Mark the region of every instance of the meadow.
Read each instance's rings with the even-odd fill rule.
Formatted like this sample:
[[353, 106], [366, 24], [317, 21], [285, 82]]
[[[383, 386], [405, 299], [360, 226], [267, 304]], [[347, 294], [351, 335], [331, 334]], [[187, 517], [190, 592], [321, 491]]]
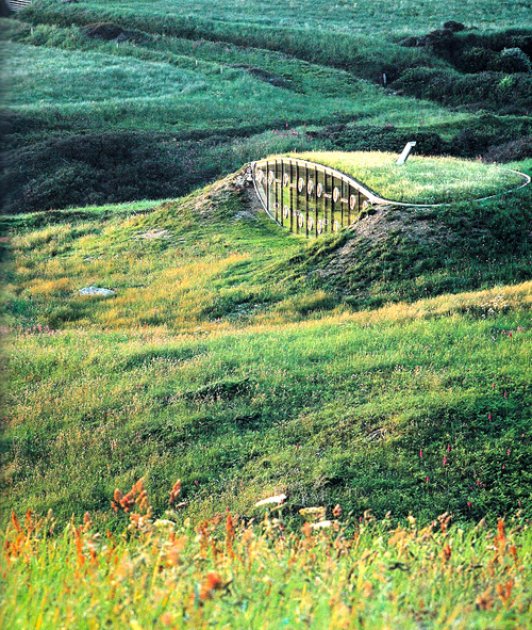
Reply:
[[[232, 177], [181, 200], [162, 204], [80, 209], [7, 218], [10, 257], [4, 264], [4, 321], [10, 332], [4, 345], [10, 381], [5, 397], [9, 420], [4, 433], [4, 514], [12, 508], [53, 511], [64, 520], [73, 512], [88, 510], [104, 523], [109, 518], [108, 499], [115, 482], [125, 487], [144, 475], [151, 488], [155, 507], [161, 507], [170, 477], [181, 477], [187, 489], [188, 513], [199, 517], [217, 512], [220, 503], [244, 513], [260, 493], [290, 492], [302, 504], [320, 499], [362, 511], [371, 507], [379, 517], [390, 510], [399, 517], [412, 511], [428, 520], [436, 511], [477, 518], [526, 507], [526, 487], [529, 309], [528, 250], [525, 229], [529, 189], [515, 195], [512, 214], [503, 198], [482, 204], [456, 207], [413, 212], [402, 233], [397, 222], [407, 220], [391, 211], [383, 217], [388, 234], [363, 232], [379, 215], [369, 215], [354, 231], [309, 242], [278, 227], [264, 214], [250, 211], [247, 193], [236, 188]], [[77, 291], [92, 284], [117, 291], [109, 298], [80, 296]]]
[[[448, 19], [467, 21], [482, 29], [508, 27], [530, 23], [530, 16], [525, 2], [505, 3], [501, 4], [495, 0], [451, 0], [444, 5], [433, 2], [420, 4], [414, 0], [402, 0], [392, 5], [374, 0], [369, 0], [363, 4], [343, 2], [328, 3], [323, 0], [295, 2], [284, 2], [280, 0], [272, 0], [263, 6], [238, 0], [216, 0], [208, 5], [216, 21], [228, 23], [242, 22], [247, 24], [288, 28], [298, 28], [309, 30], [313, 33], [323, 31], [346, 31], [358, 33], [389, 33], [394, 34], [421, 32], [439, 27]], [[137, 15], [142, 18], [166, 18], [169, 23], [178, 18], [176, 8], [183, 15], [205, 18], [205, 4], [187, 0], [176, 5], [175, 0], [160, 0], [149, 2], [140, 0], [133, 3], [125, 1], [114, 2], [111, 10], [114, 15]], [[83, 5], [83, 12], [88, 13], [94, 10], [109, 10], [109, 4], [103, 0], [91, 0]]]
[[[518, 183], [510, 169], [532, 174], [531, 145], [532, 26], [528, 2], [487, 0], [326, 2], [160, 1], [36, 0], [30, 8], [0, 21], [4, 62], [1, 128], [3, 137], [2, 210], [0, 217], [2, 388], [0, 460], [0, 626], [8, 628], [285, 628], [526, 628], [531, 613], [530, 583], [530, 232], [531, 186], [509, 192]], [[452, 201], [444, 207], [366, 207], [348, 229], [309, 240], [281, 228], [264, 213], [243, 177], [246, 162], [286, 153], [308, 156], [350, 173], [381, 194], [413, 202]], [[416, 153], [399, 174], [391, 163], [407, 141], [417, 140]], [[106, 296], [84, 294], [88, 286], [109, 290]]]
[[289, 153], [290, 156], [329, 166], [353, 177], [379, 196], [390, 200], [415, 204], [447, 203], [472, 200], [502, 193], [523, 185], [526, 180], [511, 170], [497, 165], [492, 165], [446, 157], [431, 158], [411, 156], [399, 171], [396, 166], [397, 154], [380, 152], [323, 152], [315, 151], [304, 153]]

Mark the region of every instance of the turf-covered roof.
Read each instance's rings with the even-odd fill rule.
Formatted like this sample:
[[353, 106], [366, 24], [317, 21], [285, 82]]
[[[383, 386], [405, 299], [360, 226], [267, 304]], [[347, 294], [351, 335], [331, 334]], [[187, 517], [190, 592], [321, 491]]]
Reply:
[[411, 203], [440, 203], [460, 201], [494, 195], [516, 187], [523, 183], [523, 178], [509, 169], [495, 164], [487, 164], [474, 160], [467, 160], [450, 157], [425, 157], [412, 155], [403, 166], [396, 165], [398, 154], [383, 152], [305, 152], [286, 154], [291, 157], [303, 159], [332, 167], [354, 178], [381, 197], [395, 201]]

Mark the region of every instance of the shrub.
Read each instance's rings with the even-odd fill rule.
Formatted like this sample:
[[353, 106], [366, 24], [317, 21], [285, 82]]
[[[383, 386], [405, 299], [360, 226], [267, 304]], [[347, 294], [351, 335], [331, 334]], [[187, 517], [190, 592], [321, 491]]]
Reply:
[[318, 131], [309, 133], [310, 137], [325, 141], [328, 148], [355, 151], [363, 150], [394, 151], [400, 151], [407, 141], [416, 140], [417, 144], [416, 151], [421, 154], [441, 155], [447, 153], [449, 148], [446, 142], [436, 132], [422, 131], [414, 133], [408, 130], [398, 129], [393, 126], [384, 127], [364, 126], [350, 126], [346, 124], [337, 124], [324, 127]]
[[394, 88], [399, 90], [403, 93], [417, 97], [439, 101], [452, 106], [466, 106], [478, 110], [479, 108], [492, 110], [501, 113], [526, 114], [529, 110], [532, 93], [532, 82], [527, 75], [514, 75], [510, 76], [495, 72], [484, 72], [464, 76], [452, 70], [422, 67], [407, 69], [394, 84]]
[[465, 26], [465, 25], [459, 22], [452, 20], [451, 20], [444, 23], [443, 28], [452, 32], [457, 32], [464, 31], [466, 27]]
[[474, 73], [482, 72], [492, 68], [498, 61], [498, 55], [493, 51], [486, 48], [476, 46], [464, 50], [459, 59], [456, 65], [465, 72]]
[[518, 140], [514, 140], [500, 144], [494, 145], [490, 147], [484, 156], [485, 161], [490, 162], [507, 162], [524, 160], [532, 155], [532, 136], [527, 136]]
[[498, 70], [509, 73], [515, 73], [522, 72], [529, 73], [532, 69], [532, 65], [530, 59], [520, 48], [506, 48], [500, 54], [498, 60]]
[[119, 133], [76, 135], [62, 139], [54, 138], [48, 141], [8, 152], [5, 157], [6, 166], [1, 181], [4, 191], [3, 211], [7, 213], [26, 212], [71, 206], [125, 201], [136, 199], [177, 196], [215, 175], [212, 171], [202, 172], [192, 167], [185, 174], [185, 163], [190, 163], [192, 156], [189, 146], [168, 142], [162, 134]]

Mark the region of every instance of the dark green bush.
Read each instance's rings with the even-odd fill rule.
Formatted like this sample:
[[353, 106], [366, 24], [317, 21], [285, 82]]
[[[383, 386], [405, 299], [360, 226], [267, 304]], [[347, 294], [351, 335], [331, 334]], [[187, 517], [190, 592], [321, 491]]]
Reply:
[[326, 148], [342, 150], [363, 150], [400, 151], [406, 142], [416, 140], [417, 144], [416, 151], [421, 154], [443, 155], [449, 152], [449, 145], [436, 132], [422, 131], [414, 133], [410, 130], [398, 129], [393, 126], [378, 127], [370, 126], [350, 126], [346, 124], [338, 124], [326, 126], [315, 132], [309, 132], [308, 136], [324, 141]]
[[493, 66], [497, 64], [498, 60], [498, 56], [497, 53], [489, 49], [475, 46], [464, 50], [462, 54], [455, 65], [461, 70], [471, 73], [476, 73], [483, 72], [489, 69], [493, 69]]
[[528, 76], [522, 74], [510, 75], [494, 72], [484, 72], [468, 75], [462, 75], [452, 70], [421, 67], [406, 70], [397, 81], [393, 84], [395, 89], [412, 96], [438, 101], [451, 106], [465, 106], [476, 109], [480, 108], [510, 114], [528, 114], [532, 97], [532, 79]]
[[524, 160], [532, 155], [532, 135], [519, 139], [491, 146], [484, 155], [484, 160], [490, 162], [507, 162]]
[[503, 72], [511, 73], [524, 72], [530, 72], [532, 69], [532, 65], [528, 56], [519, 48], [507, 48], [500, 53], [498, 61], [498, 69]]
[[216, 175], [218, 171], [194, 168], [193, 157], [194, 153], [190, 143], [176, 143], [158, 134], [126, 133], [93, 134], [68, 137], [64, 139], [55, 138], [43, 143], [9, 151], [4, 156], [4, 169], [0, 181], [3, 191], [3, 213], [25, 212], [72, 206], [127, 201], [136, 199], [173, 197], [181, 195], [200, 183]]
[[443, 28], [449, 30], [453, 32], [460, 32], [465, 30], [465, 25], [459, 22], [452, 20], [451, 20], [444, 23]]

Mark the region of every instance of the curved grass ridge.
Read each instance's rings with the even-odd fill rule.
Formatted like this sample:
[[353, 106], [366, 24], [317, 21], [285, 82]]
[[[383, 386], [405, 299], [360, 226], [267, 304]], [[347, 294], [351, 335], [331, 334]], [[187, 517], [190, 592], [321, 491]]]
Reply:
[[517, 186], [523, 181], [519, 174], [495, 164], [485, 164], [481, 162], [450, 157], [431, 157], [411, 156], [405, 165], [396, 166], [397, 154], [389, 152], [319, 152], [288, 153], [288, 157], [302, 159], [322, 164], [340, 171], [358, 180], [376, 194], [386, 199], [404, 203], [433, 204], [455, 202], [481, 198], [501, 193]]

